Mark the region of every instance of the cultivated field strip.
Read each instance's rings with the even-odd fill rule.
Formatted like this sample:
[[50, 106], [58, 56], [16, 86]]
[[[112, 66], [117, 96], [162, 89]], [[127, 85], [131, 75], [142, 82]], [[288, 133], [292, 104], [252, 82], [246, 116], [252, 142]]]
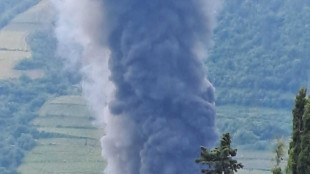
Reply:
[[79, 174], [77, 173], [86, 174], [99, 174], [105, 169], [105, 162], [101, 155], [101, 150], [100, 137], [104, 135], [103, 128], [95, 127], [92, 123], [93, 120], [88, 111], [88, 108], [84, 100], [79, 96], [63, 96], [46, 102], [40, 110], [40, 116], [33, 121], [34, 126], [36, 126], [39, 131], [55, 135], [53, 136], [39, 139], [35, 148], [26, 155], [25, 159], [19, 169], [22, 174]]
[[33, 32], [44, 28], [51, 23], [49, 10], [51, 5], [48, 0], [43, 0], [36, 5], [25, 12], [18, 15], [7, 25], [0, 30], [0, 68], [1, 66], [0, 75], [0, 79], [18, 78], [21, 74], [25, 74], [33, 78], [38, 78], [43, 76], [42, 71], [38, 70], [26, 71], [19, 71], [14, 69], [16, 64], [23, 59], [28, 59], [32, 56], [30, 48], [27, 42], [28, 36]]

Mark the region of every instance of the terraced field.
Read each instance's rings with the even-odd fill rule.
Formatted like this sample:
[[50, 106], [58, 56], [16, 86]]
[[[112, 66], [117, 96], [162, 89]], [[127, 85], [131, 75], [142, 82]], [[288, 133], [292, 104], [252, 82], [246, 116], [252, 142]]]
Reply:
[[[99, 139], [103, 134], [103, 128], [99, 129], [97, 128], [91, 123], [93, 119], [89, 113], [86, 104], [80, 96], [64, 96], [49, 101], [43, 106], [39, 112], [40, 116], [33, 121], [33, 125], [43, 132], [54, 133], [63, 137], [55, 137], [40, 139], [37, 141], [37, 145], [32, 151], [27, 153], [25, 160], [18, 170], [23, 174], [76, 174], [80, 173], [91, 174], [97, 174], [102, 172], [105, 166], [105, 162], [100, 155], [101, 149]], [[265, 174], [269, 173], [273, 163], [272, 161], [273, 153], [270, 151], [253, 151], [239, 150], [237, 159], [245, 165], [245, 169], [239, 171], [238, 174]], [[241, 118], [245, 114], [257, 114], [255, 109], [245, 110], [242, 108], [232, 110], [231, 106], [219, 107], [219, 119], [233, 119], [229, 117], [224, 117], [228, 111], [233, 114], [234, 112], [241, 113]], [[261, 115], [273, 113], [274, 110], [264, 110]], [[250, 116], [254, 119], [254, 115]]]
[[99, 174], [105, 169], [105, 162], [101, 156], [101, 148], [99, 140], [103, 133], [103, 128], [100, 128], [93, 126], [92, 121], [93, 120], [88, 111], [87, 105], [80, 96], [63, 96], [47, 102], [41, 109], [39, 117], [34, 120], [33, 124], [42, 132], [52, 133], [56, 135], [49, 138], [44, 138], [37, 140], [37, 146], [31, 151], [27, 153], [24, 161], [18, 170], [23, 174]]
[[47, 26], [50, 21], [50, 16], [49, 12], [50, 4], [48, 0], [42, 0], [41, 2], [27, 11], [18, 15], [6, 26], [0, 30], [0, 80], [3, 79], [14, 78], [18, 77], [22, 74], [25, 74], [33, 78], [38, 78], [44, 76], [43, 72], [39, 70], [25, 71], [20, 71], [14, 70], [14, 66], [21, 60], [27, 58], [31, 58], [31, 52], [27, 43], [27, 37], [33, 32]]

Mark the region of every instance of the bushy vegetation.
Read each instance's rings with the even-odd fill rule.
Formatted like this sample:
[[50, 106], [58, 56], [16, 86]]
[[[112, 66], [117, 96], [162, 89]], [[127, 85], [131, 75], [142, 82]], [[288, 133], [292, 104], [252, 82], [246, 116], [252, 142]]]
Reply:
[[302, 86], [308, 86], [309, 72], [308, 67], [310, 59], [310, 25], [308, 21], [310, 17], [310, 4], [308, 0], [298, 0], [298, 2], [287, 0], [255, 0], [251, 1], [235, 0], [237, 1], [224, 0], [224, 6], [220, 14], [218, 21], [218, 25], [215, 31], [214, 40], [215, 44], [206, 63], [208, 68], [208, 75], [211, 81], [217, 89], [217, 104], [221, 105], [234, 104], [246, 106], [254, 106], [271, 107], [291, 109], [295, 92]]
[[39, 0], [1, 0], [0, 3], [0, 28], [4, 27], [6, 24], [18, 14], [23, 12], [26, 10], [39, 2], [41, 1]]
[[275, 153], [275, 155], [274, 159], [275, 163], [274, 168], [271, 169], [273, 170], [271, 170], [273, 174], [282, 174], [282, 170], [280, 165], [284, 158], [285, 154], [285, 144], [283, 140], [279, 138], [276, 138], [276, 145], [273, 152]]
[[71, 85], [74, 83], [71, 77], [65, 72], [63, 70], [62, 62], [60, 58], [53, 56], [56, 49], [56, 42], [53, 37], [46, 33], [52, 33], [50, 32], [37, 32], [29, 37], [29, 43], [33, 53], [32, 59], [26, 59], [27, 65], [24, 64], [25, 61], [21, 62], [17, 67], [23, 67], [24, 70], [36, 68], [44, 69], [44, 77], [39, 79], [32, 79], [25, 75], [21, 76], [19, 79], [0, 81], [0, 139], [2, 140], [0, 143], [0, 173], [15, 174], [17, 166], [19, 166], [24, 156], [24, 152], [32, 149], [36, 143], [34, 138], [44, 137], [47, 136], [49, 137], [54, 135], [40, 133], [33, 127], [29, 124], [31, 120], [37, 116], [37, 111], [45, 102], [50, 97], [60, 96], [63, 95], [80, 93]]

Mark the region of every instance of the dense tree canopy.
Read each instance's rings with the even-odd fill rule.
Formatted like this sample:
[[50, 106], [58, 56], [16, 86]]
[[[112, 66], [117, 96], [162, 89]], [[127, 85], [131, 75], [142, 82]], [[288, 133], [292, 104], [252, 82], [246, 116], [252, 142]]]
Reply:
[[308, 86], [309, 72], [308, 67], [310, 59], [310, 24], [308, 19], [310, 18], [310, 5], [309, 1], [305, 0], [292, 1], [288, 0], [270, 0], [236, 1], [224, 0], [224, 6], [218, 19], [218, 25], [214, 35], [214, 46], [210, 53], [210, 57], [206, 62], [208, 69], [208, 75], [217, 90], [217, 105], [230, 104], [234, 104], [291, 109], [293, 104], [292, 100], [295, 92], [301, 86]]

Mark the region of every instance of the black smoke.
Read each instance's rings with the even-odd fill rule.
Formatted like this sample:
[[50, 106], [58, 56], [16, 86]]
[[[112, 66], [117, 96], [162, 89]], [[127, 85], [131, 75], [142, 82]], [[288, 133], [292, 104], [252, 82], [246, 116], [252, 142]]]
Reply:
[[102, 2], [105, 19], [102, 38], [106, 38], [105, 42], [111, 51], [111, 56], [109, 62], [109, 67], [112, 73], [111, 78], [116, 87], [115, 97], [110, 106], [110, 110], [115, 117], [125, 118], [133, 122], [131, 126], [122, 125], [119, 129], [128, 130], [127, 135], [130, 142], [126, 149], [120, 149], [107, 139], [103, 138], [103, 142], [111, 145], [105, 147], [114, 149], [113, 154], [121, 158], [124, 154], [125, 159], [117, 159], [120, 169], [124, 163], [131, 163], [126, 170], [120, 170], [125, 173], [134, 174], [180, 174], [199, 173], [193, 159], [199, 155], [199, 146], [204, 145], [212, 145], [216, 138], [214, 126], [215, 117], [214, 104], [214, 93], [212, 85], [207, 81], [204, 64], [199, 54], [199, 45], [203, 45], [206, 50], [210, 44], [213, 26], [212, 21], [212, 8], [203, 8], [207, 5], [212, 5], [211, 1], [207, 2], [200, 0], [122, 0], [116, 1], [106, 0]]

